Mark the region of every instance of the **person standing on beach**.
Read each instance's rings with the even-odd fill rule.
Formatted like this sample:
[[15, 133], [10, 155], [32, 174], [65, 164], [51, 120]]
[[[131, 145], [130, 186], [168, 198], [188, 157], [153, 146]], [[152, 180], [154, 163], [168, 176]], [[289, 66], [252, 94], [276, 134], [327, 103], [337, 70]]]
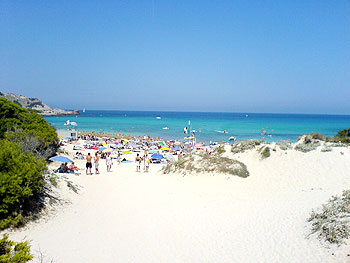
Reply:
[[100, 158], [97, 152], [96, 151], [94, 159], [95, 167], [95, 173], [98, 174], [99, 174], [99, 160]]
[[118, 152], [117, 159], [119, 165], [121, 161], [121, 155], [119, 150]]
[[89, 152], [86, 158], [86, 162], [87, 160], [86, 165], [86, 175], [88, 175], [88, 170], [90, 171], [90, 175], [92, 175], [91, 169], [92, 167], [92, 156], [90, 154]]
[[135, 160], [136, 166], [136, 172], [140, 172], [141, 163], [142, 159], [139, 155], [138, 153], [137, 156]]
[[111, 154], [109, 151], [106, 157], [106, 160], [107, 172], [110, 172], [111, 171], [111, 167], [113, 163], [112, 162]]
[[143, 158], [142, 156], [143, 164], [143, 169], [145, 172], [146, 168], [147, 154], [147, 151], [145, 151]]
[[150, 161], [147, 155], [144, 157], [144, 163], [145, 169], [144, 167], [144, 172], [148, 172], [149, 170]]

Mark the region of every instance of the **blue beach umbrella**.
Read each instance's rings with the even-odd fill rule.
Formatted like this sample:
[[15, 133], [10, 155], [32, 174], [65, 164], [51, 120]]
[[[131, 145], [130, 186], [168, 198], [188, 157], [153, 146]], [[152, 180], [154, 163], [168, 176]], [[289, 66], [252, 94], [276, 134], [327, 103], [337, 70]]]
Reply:
[[181, 148], [179, 147], [175, 147], [171, 149], [174, 151], [181, 151]]
[[159, 154], [154, 154], [150, 157], [154, 159], [159, 159], [159, 160], [164, 158], [163, 155]]
[[61, 156], [56, 156], [52, 157], [48, 160], [59, 162], [73, 162], [72, 160], [67, 157]]
[[100, 151], [102, 151], [108, 148], [105, 147], [99, 147], [98, 150]]

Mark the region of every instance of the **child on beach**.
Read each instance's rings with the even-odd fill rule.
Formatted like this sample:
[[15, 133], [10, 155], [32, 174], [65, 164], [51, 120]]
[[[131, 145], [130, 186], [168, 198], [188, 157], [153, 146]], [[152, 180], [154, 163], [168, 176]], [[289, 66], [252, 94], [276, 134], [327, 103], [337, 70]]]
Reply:
[[109, 151], [106, 157], [107, 172], [110, 172], [111, 171], [111, 167], [113, 163], [112, 161], [111, 154]]

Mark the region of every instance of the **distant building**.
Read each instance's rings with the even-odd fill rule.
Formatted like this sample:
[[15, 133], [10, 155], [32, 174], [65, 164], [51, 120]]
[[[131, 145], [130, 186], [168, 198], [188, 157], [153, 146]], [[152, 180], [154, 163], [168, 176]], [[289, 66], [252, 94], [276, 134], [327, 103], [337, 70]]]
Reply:
[[69, 129], [65, 130], [57, 130], [57, 132], [58, 136], [62, 139], [70, 138], [75, 139], [77, 139], [77, 131], [73, 129]]

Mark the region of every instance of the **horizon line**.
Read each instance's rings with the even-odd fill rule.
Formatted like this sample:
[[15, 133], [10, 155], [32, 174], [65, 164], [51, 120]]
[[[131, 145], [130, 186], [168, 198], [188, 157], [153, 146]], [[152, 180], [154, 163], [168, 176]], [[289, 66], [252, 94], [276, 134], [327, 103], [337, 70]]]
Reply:
[[[299, 113], [291, 112], [293, 113], [280, 112], [276, 113], [268, 112], [240, 112], [220, 111], [185, 111], [165, 110], [161, 110], [163, 111], [157, 110], [130, 110], [110, 109], [102, 109], [104, 110], [98, 109], [90, 109], [85, 111], [110, 111], [139, 112], [172, 112], [177, 113], [175, 112], [188, 113], [224, 113], [245, 114], [264, 114], [279, 115], [283, 114], [298, 115], [317, 115], [338, 116], [349, 116], [350, 118], [350, 112], [349, 114], [345, 114], [333, 113], [332, 114], [328, 113]], [[74, 109], [77, 110], [81, 113], [83, 109]], [[67, 110], [74, 110], [72, 109], [64, 109]]]

